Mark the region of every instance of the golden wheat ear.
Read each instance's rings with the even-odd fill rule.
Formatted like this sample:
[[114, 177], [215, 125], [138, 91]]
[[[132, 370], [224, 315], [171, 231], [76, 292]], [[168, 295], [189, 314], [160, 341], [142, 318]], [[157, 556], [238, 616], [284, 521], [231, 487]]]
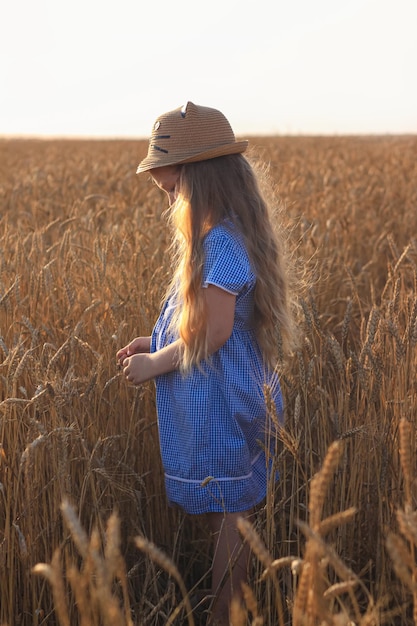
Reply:
[[40, 563], [34, 566], [32, 570], [33, 573], [44, 577], [48, 581], [52, 588], [54, 607], [60, 626], [71, 626], [69, 614], [66, 589], [62, 572], [61, 557], [61, 553], [60, 549], [55, 550], [55, 551], [50, 565], [44, 563]]
[[417, 624], [417, 566], [416, 562], [417, 540], [417, 511], [413, 506], [413, 497], [412, 493], [414, 460], [413, 455], [413, 443], [414, 434], [412, 425], [406, 418], [401, 418], [399, 425], [399, 453], [404, 482], [404, 510], [397, 509], [396, 516], [401, 536], [394, 532], [389, 532], [386, 539], [386, 546], [393, 563], [394, 571], [403, 584], [409, 589], [413, 599], [413, 616], [414, 624]]
[[[117, 515], [113, 513], [108, 520], [104, 547], [103, 551], [98, 531], [94, 529], [89, 539], [83, 528], [72, 505], [68, 501], [64, 501], [61, 507], [63, 516], [71, 537], [82, 559], [82, 565], [78, 567], [68, 554], [66, 559], [67, 565], [66, 577], [70, 587], [65, 586], [61, 553], [59, 549], [55, 551], [50, 565], [42, 563], [37, 564], [33, 569], [33, 573], [44, 576], [51, 585], [55, 612], [61, 626], [71, 626], [68, 604], [71, 590], [74, 595], [81, 626], [96, 623], [97, 619], [101, 618], [105, 626], [133, 626], [130, 607], [125, 564], [120, 551], [120, 522]], [[115, 595], [114, 580], [119, 581], [122, 590], [124, 611], [121, 607], [122, 601]]]
[[166, 626], [171, 626], [181, 611], [184, 604], [186, 610], [187, 618], [189, 626], [194, 626], [194, 619], [192, 613], [192, 609], [189, 595], [182, 578], [176, 566], [170, 558], [162, 551], [150, 541], [143, 537], [137, 536], [134, 541], [136, 546], [143, 552], [148, 555], [149, 558], [156, 563], [171, 576], [177, 582], [183, 597], [182, 601], [173, 612], [166, 623]]

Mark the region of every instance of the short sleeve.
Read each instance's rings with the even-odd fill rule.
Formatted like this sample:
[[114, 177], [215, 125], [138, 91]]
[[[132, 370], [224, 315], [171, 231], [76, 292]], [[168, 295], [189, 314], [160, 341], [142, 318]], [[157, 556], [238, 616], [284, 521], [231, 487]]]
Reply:
[[235, 295], [241, 292], [244, 287], [253, 281], [254, 277], [246, 250], [242, 240], [237, 235], [223, 227], [216, 227], [207, 234], [204, 243], [205, 259], [203, 271], [203, 287], [207, 287], [210, 284], [215, 285]]

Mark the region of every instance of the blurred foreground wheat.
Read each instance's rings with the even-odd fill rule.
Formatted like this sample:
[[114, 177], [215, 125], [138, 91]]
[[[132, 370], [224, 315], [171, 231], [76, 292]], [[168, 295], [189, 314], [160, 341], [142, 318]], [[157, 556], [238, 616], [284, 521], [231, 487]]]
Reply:
[[[277, 606], [278, 624], [282, 626], [286, 623], [280, 598], [278, 572], [284, 568], [290, 568], [294, 580], [293, 595], [289, 612], [293, 626], [310, 626], [316, 624], [335, 626], [350, 626], [354, 624], [368, 626], [381, 624], [398, 615], [396, 610], [385, 610], [383, 603], [376, 604], [361, 580], [343, 561], [326, 538], [330, 531], [353, 521], [356, 511], [352, 508], [327, 517], [322, 516], [324, 503], [342, 455], [343, 444], [339, 440], [330, 446], [321, 468], [311, 481], [308, 522], [298, 522], [306, 539], [303, 557], [289, 556], [274, 559], [256, 530], [247, 519], [241, 518], [238, 523], [242, 536], [250, 545], [253, 554], [264, 568], [260, 580], [273, 579]], [[78, 569], [72, 561], [67, 567], [66, 578], [76, 601], [80, 624], [102, 624], [125, 626], [133, 626], [130, 607], [125, 564], [120, 551], [120, 524], [116, 514], [110, 516], [107, 526], [104, 556], [100, 554], [100, 541], [96, 531], [89, 541], [72, 507], [65, 501], [61, 508], [73, 541], [83, 559], [82, 567]], [[410, 437], [413, 433], [409, 422], [403, 418], [400, 423], [400, 457], [406, 485], [405, 496], [405, 510], [396, 510], [401, 536], [392, 532], [387, 536], [387, 545], [398, 575], [410, 589], [413, 596], [414, 620], [417, 612], [417, 588], [416, 581], [417, 567], [414, 551], [417, 546], [417, 511], [411, 507], [410, 488], [412, 483]], [[177, 583], [183, 596], [183, 602], [177, 603], [171, 615], [166, 615], [166, 624], [172, 624], [179, 614], [192, 626], [194, 622], [190, 600], [182, 578], [172, 560], [145, 538], [139, 536], [134, 540], [138, 548], [144, 552]], [[44, 576], [52, 586], [55, 609], [60, 625], [67, 626], [71, 625], [63, 573], [60, 562], [61, 551], [57, 548], [50, 565], [38, 563], [33, 569], [34, 573]], [[244, 584], [244, 606], [234, 600], [231, 611], [231, 626], [264, 626], [263, 612], [250, 585]], [[172, 584], [167, 584], [167, 590], [156, 609], [160, 610], [172, 593]], [[355, 589], [359, 588], [367, 603], [363, 613]], [[113, 590], [116, 579], [121, 590], [118, 599]], [[136, 623], [150, 623], [143, 616], [136, 616]], [[182, 613], [185, 607], [187, 618]]]

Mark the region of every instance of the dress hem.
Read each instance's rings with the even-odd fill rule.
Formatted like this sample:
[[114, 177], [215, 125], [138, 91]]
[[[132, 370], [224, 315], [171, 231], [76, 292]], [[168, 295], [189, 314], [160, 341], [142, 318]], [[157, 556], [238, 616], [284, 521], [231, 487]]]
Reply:
[[258, 504], [266, 497], [268, 484], [272, 477], [274, 483], [278, 480], [278, 471], [274, 470], [272, 459], [267, 468], [265, 456], [262, 452], [253, 466], [251, 475], [240, 480], [225, 480], [221, 481], [209, 476], [204, 481], [189, 481], [185, 482], [181, 479], [173, 478], [165, 473], [165, 483], [168, 501], [171, 506], [178, 506], [190, 514], [201, 514], [213, 512], [232, 513], [248, 511]]

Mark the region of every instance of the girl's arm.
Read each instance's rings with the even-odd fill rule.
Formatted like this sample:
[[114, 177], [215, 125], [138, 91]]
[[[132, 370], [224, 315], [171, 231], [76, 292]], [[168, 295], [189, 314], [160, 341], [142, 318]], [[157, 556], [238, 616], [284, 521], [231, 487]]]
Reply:
[[[216, 352], [229, 338], [233, 330], [236, 296], [214, 285], [210, 285], [204, 289], [207, 304], [208, 346], [209, 354]], [[136, 354], [130, 357], [125, 357], [123, 362], [124, 374], [129, 381], [136, 385], [140, 384], [157, 376], [164, 374], [179, 368], [183, 343], [179, 338], [171, 344], [152, 354]]]

